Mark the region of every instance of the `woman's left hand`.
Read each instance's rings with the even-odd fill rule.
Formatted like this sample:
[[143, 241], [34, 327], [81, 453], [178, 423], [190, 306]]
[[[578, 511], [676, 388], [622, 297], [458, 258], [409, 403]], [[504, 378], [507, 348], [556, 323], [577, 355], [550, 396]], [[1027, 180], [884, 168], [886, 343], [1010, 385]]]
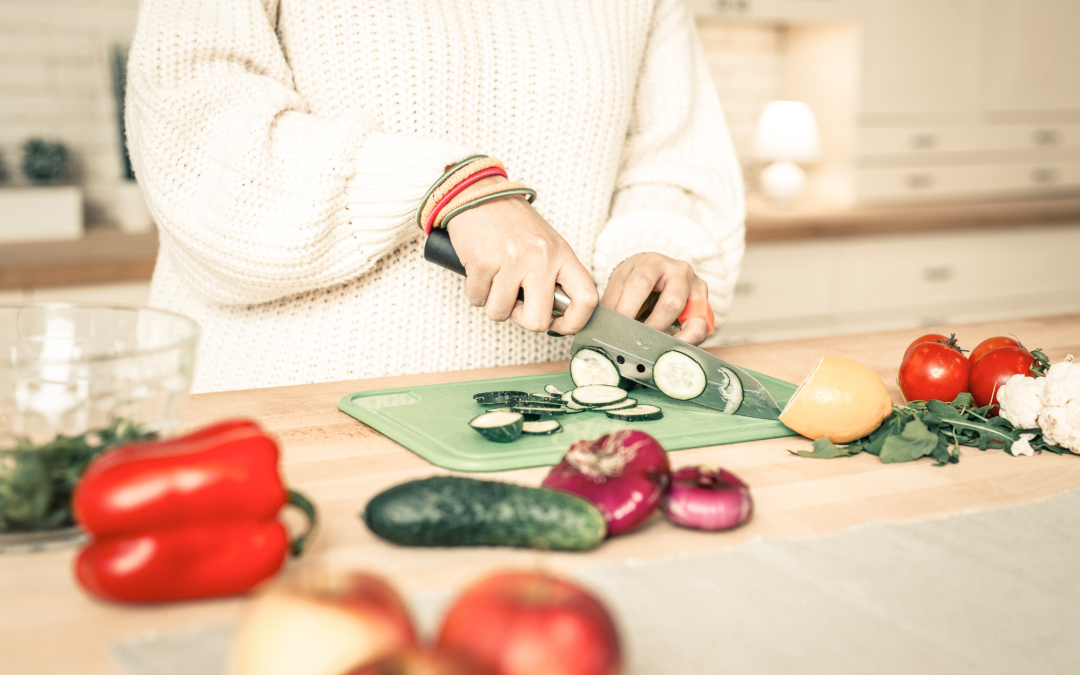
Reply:
[[[625, 260], [614, 270], [600, 304], [632, 317], [636, 316], [651, 292], [655, 290], [661, 293], [645, 324], [660, 330], [667, 330], [683, 311], [689, 299], [708, 300], [708, 285], [697, 276], [692, 266], [686, 262], [670, 258], [658, 253], [640, 253]], [[708, 334], [705, 318], [693, 317], [687, 320], [675, 337], [691, 344], [700, 344]]]

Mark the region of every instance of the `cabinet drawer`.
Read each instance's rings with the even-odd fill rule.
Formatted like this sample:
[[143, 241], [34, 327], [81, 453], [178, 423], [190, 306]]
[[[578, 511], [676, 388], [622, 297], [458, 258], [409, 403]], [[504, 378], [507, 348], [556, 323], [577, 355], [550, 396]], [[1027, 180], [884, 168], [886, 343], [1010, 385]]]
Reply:
[[857, 154], [861, 156], [890, 155], [925, 155], [937, 152], [949, 152], [966, 151], [978, 149], [978, 131], [972, 127], [927, 126], [922, 127], [872, 128], [862, 128], [858, 130]]
[[870, 168], [857, 169], [855, 173], [857, 199], [862, 202], [901, 202], [945, 199], [975, 195], [986, 190], [985, 166], [953, 166], [951, 167], [891, 168], [884, 169]]
[[981, 144], [988, 149], [1014, 150], [1025, 149], [1080, 148], [1080, 125], [996, 125], [984, 127], [981, 131], [982, 140]]
[[728, 322], [756, 321], [825, 314], [829, 312], [832, 292], [832, 248], [824, 244], [801, 242], [793, 244], [760, 244], [748, 246], [745, 252], [732, 306], [728, 318]]
[[1034, 192], [1059, 189], [1080, 189], [1080, 161], [1067, 162], [1022, 163], [1003, 165], [995, 165], [988, 167], [989, 187], [997, 191], [1017, 191]]

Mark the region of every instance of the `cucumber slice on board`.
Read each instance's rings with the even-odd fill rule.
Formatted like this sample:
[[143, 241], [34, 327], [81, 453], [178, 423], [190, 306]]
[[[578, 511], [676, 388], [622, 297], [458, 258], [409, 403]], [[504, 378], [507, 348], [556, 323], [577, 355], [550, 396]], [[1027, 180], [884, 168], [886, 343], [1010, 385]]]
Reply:
[[490, 441], [503, 442], [511, 442], [521, 435], [525, 416], [518, 412], [487, 412], [469, 421], [470, 426]]
[[587, 347], [579, 350], [572, 358], [570, 364], [570, 374], [576, 386], [581, 387], [589, 385], [605, 385], [617, 387], [622, 379], [617, 367], [614, 362], [598, 349]]
[[512, 391], [491, 391], [476, 394], [472, 397], [480, 404], [485, 405], [499, 404], [504, 405], [529, 396], [528, 392]]
[[549, 394], [557, 397], [561, 397], [564, 392], [562, 392], [554, 385], [549, 384], [544, 387], [545, 392]]
[[638, 401], [632, 398], [627, 398], [622, 401], [612, 404], [604, 406], [600, 406], [592, 409], [598, 411], [605, 411], [616, 410], [633, 407], [637, 405]]
[[513, 412], [521, 413], [527, 417], [531, 415], [549, 416], [560, 415], [565, 412], [565, 408], [561, 407], [556, 408], [546, 407], [520, 406], [514, 406], [512, 409]]
[[556, 433], [562, 430], [562, 427], [558, 420], [551, 419], [547, 420], [524, 422], [522, 432], [523, 434], [540, 435], [548, 435]]
[[677, 400], [689, 400], [701, 395], [705, 390], [708, 383], [705, 372], [698, 362], [689, 356], [677, 350], [672, 350], [664, 353], [656, 360], [653, 370], [653, 380], [658, 390], [670, 398]]
[[598, 407], [617, 403], [627, 398], [627, 391], [614, 386], [598, 384], [592, 385], [580, 386], [571, 392], [573, 401], [585, 407]]
[[609, 410], [606, 414], [610, 418], [628, 422], [650, 421], [660, 419], [664, 416], [660, 407], [649, 405], [639, 405], [634, 407], [617, 410]]

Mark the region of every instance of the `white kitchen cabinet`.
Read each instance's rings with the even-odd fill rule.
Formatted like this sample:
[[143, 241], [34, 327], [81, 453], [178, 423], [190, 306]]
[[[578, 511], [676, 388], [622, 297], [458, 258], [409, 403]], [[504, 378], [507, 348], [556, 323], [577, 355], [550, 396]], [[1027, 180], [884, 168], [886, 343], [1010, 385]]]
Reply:
[[750, 244], [747, 249], [739, 288], [724, 328], [712, 339], [712, 344], [790, 339], [832, 334], [921, 327], [943, 323], [970, 322], [1080, 312], [1080, 266], [1074, 261], [1080, 248], [1080, 223], [1074, 225], [1017, 227], [1008, 229], [827, 239], [799, 242]]
[[949, 199], [973, 199], [985, 195], [988, 189], [987, 167], [976, 165], [928, 166], [907, 167], [859, 168], [855, 170], [856, 193], [860, 202], [871, 203], [930, 201]]
[[984, 0], [987, 6], [984, 68], [981, 72], [984, 82], [984, 107], [991, 114], [1034, 114], [1058, 111], [1080, 111], [1080, 42], [1077, 38], [1077, 31], [1080, 27], [1080, 3], [1075, 0]]
[[864, 38], [859, 115], [867, 122], [877, 117], [888, 117], [890, 122], [906, 115], [961, 115], [975, 111], [979, 103], [979, 62], [983, 0], [868, 0], [864, 5]]
[[795, 22], [813, 22], [847, 20], [856, 16], [860, 0], [687, 0], [687, 4], [695, 16], [705, 18], [744, 19], [766, 21]]

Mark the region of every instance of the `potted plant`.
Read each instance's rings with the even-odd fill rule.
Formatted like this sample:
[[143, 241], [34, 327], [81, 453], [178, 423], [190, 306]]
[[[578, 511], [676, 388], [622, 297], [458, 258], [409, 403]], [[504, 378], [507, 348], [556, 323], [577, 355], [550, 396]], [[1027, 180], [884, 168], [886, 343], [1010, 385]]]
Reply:
[[112, 79], [118, 129], [119, 146], [122, 162], [122, 179], [117, 183], [114, 205], [114, 215], [119, 226], [124, 232], [146, 232], [154, 227], [153, 219], [141, 189], [136, 180], [126, 143], [126, 130], [124, 116], [126, 81], [127, 50], [119, 45], [113, 45], [111, 57]]
[[68, 150], [61, 142], [32, 137], [23, 143], [20, 169], [29, 186], [18, 186], [0, 189], [0, 241], [21, 241], [67, 239], [77, 239], [82, 236], [83, 228], [82, 192], [77, 186], [62, 184], [69, 174], [70, 160]]

